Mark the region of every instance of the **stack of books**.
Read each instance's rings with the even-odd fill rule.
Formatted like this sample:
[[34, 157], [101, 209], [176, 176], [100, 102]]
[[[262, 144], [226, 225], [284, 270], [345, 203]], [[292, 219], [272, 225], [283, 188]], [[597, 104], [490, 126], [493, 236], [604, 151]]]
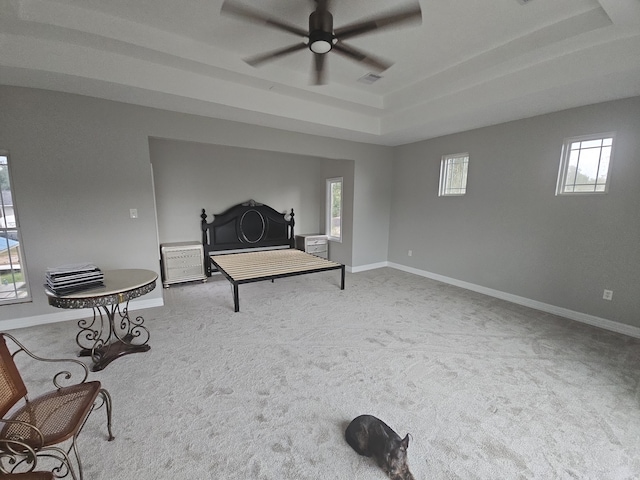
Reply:
[[104, 285], [104, 273], [96, 266], [89, 263], [66, 265], [56, 267], [48, 268], [46, 272], [46, 287], [52, 292], [57, 295], [62, 295], [76, 292], [95, 287]]

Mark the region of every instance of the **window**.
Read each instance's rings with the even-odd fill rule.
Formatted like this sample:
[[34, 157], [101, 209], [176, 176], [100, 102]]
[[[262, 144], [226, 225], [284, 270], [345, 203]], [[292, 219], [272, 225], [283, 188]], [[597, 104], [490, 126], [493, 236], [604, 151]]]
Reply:
[[466, 194], [467, 176], [469, 157], [469, 153], [462, 153], [460, 154], [446, 155], [442, 157], [441, 164], [440, 175], [439, 196], [457, 196]]
[[326, 195], [327, 199], [326, 218], [326, 233], [330, 240], [342, 242], [342, 196], [343, 178], [337, 178], [327, 179], [327, 188]]
[[563, 146], [556, 192], [557, 195], [568, 194], [599, 193], [606, 193], [608, 189], [609, 174], [613, 149], [614, 133], [577, 137], [565, 139]]
[[0, 304], [13, 303], [29, 300], [30, 296], [23, 257], [18, 225], [11, 187], [8, 153], [0, 151]]

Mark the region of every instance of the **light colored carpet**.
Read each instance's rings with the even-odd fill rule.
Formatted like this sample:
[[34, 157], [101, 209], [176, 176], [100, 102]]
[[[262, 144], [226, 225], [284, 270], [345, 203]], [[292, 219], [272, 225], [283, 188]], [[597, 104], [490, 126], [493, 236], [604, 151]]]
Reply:
[[[240, 286], [240, 312], [234, 314], [230, 284], [218, 275], [208, 282], [174, 286], [165, 291], [165, 307], [139, 311], [151, 333], [151, 351], [121, 358], [91, 377], [101, 380], [114, 397], [114, 442], [107, 443], [103, 411], [95, 411], [79, 439], [86, 480], [217, 479], [385, 479], [384, 473], [369, 459], [357, 455], [345, 442], [342, 434], [349, 420], [365, 412], [380, 417], [401, 435], [412, 433], [408, 461], [416, 479], [640, 479], [640, 341], [395, 270], [386, 268], [347, 276], [345, 291], [339, 291], [339, 273], [331, 272]], [[45, 356], [75, 356], [75, 321], [11, 331], [35, 352]]]

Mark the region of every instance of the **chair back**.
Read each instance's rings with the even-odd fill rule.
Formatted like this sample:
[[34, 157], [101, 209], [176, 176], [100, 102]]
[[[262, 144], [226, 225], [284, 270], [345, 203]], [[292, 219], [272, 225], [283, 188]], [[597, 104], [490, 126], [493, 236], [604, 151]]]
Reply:
[[27, 390], [14, 361], [14, 359], [6, 344], [6, 340], [4, 334], [0, 333], [0, 417], [4, 417], [7, 412], [21, 399], [27, 395]]

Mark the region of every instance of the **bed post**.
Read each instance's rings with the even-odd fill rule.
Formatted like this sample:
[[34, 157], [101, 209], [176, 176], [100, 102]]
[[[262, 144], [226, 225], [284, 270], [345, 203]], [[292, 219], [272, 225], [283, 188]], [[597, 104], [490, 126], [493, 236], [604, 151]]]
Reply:
[[211, 277], [211, 268], [209, 252], [207, 247], [209, 243], [208, 238], [208, 234], [207, 215], [204, 208], [202, 209], [201, 218], [202, 239], [204, 258], [204, 270], [207, 277]]
[[290, 214], [290, 222], [289, 220], [290, 226], [290, 238], [289, 236], [290, 244], [290, 248], [295, 248], [295, 244], [294, 225], [295, 227], [294, 212], [292, 207]]

